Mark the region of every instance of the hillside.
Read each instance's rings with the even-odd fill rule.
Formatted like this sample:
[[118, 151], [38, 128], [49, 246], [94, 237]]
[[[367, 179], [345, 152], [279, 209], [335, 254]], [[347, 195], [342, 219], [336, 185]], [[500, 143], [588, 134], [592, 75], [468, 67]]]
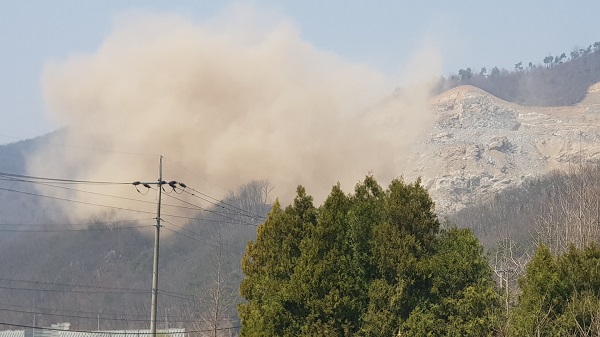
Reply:
[[[75, 224], [64, 226], [46, 222], [44, 226], [24, 226], [18, 227], [0, 225], [0, 231], [15, 231], [9, 241], [6, 237], [0, 248], [0, 315], [7, 321], [19, 324], [30, 324], [34, 314], [38, 326], [45, 326], [58, 321], [70, 321], [73, 329], [93, 329], [99, 324], [105, 329], [147, 329], [150, 308], [153, 243], [152, 225], [155, 220], [122, 222], [107, 215], [106, 219], [91, 220], [87, 225]], [[221, 326], [235, 326], [237, 319], [235, 311], [236, 294], [241, 278], [239, 262], [245, 249], [246, 242], [255, 236], [256, 225], [271, 207], [246, 193], [254, 186], [250, 183], [209, 210], [197, 212], [196, 219], [179, 224], [167, 220], [162, 226], [159, 278], [160, 326], [168, 323], [170, 327], [203, 328], [190, 322], [202, 322], [215, 306], [227, 305], [229, 309], [220, 311], [219, 318]], [[215, 304], [212, 296], [217, 292], [223, 298]], [[242, 214], [250, 212], [257, 217], [252, 218]]]
[[472, 86], [459, 86], [431, 99], [431, 107], [436, 115], [436, 121], [425, 138], [416, 145], [404, 175], [410, 178], [421, 176], [437, 204], [437, 210], [442, 214], [450, 214], [476, 201], [492, 197], [498, 192], [510, 186], [516, 186], [527, 180], [544, 174], [556, 169], [565, 169], [581, 163], [597, 161], [600, 157], [600, 83], [589, 87], [586, 97], [580, 104], [570, 107], [528, 107], [504, 101]]
[[496, 249], [506, 240], [514, 241], [518, 248], [514, 252], [525, 253], [540, 240], [555, 253], [561, 253], [567, 250], [569, 243], [581, 248], [593, 242], [600, 242], [600, 193], [600, 165], [595, 163], [574, 166], [568, 170], [554, 171], [542, 176], [527, 180], [521, 185], [508, 187], [488, 200], [480, 200], [465, 208], [452, 214], [449, 218], [452, 223], [472, 230], [486, 247]]
[[[402, 172], [397, 173], [411, 180], [420, 176], [435, 199], [438, 212], [443, 215], [448, 215], [482, 198], [488, 198], [508, 186], [516, 186], [529, 179], [557, 169], [564, 169], [586, 162], [593, 162], [600, 159], [600, 82], [589, 87], [583, 100], [575, 106], [547, 107], [531, 107], [505, 101], [473, 86], [458, 86], [430, 99], [430, 108], [435, 116], [435, 122], [420, 141], [413, 145], [411, 154], [398, 156], [397, 161], [405, 163]], [[34, 222], [50, 215], [55, 219], [60, 219], [59, 209], [45, 206], [38, 199], [13, 193], [0, 193], [0, 213], [4, 223], [19, 223]], [[57, 133], [0, 147], [0, 171], [25, 174], [25, 159], [39, 144], [51, 142], [60, 145], [62, 132]], [[6, 182], [2, 188], [14, 188], [15, 184]]]
[[[36, 193], [33, 187], [9, 181], [2, 177], [0, 200], [0, 223], [18, 224], [39, 222], [50, 217], [58, 221], [64, 217], [58, 208], [52, 208], [42, 203], [40, 198], [33, 198], [23, 193], [17, 193], [10, 190], [16, 190], [27, 193]], [[26, 174], [26, 163], [27, 157], [32, 155], [33, 152], [43, 144], [51, 142], [61, 143], [62, 131], [57, 131], [53, 133], [31, 139], [0, 146], [0, 172], [5, 172], [17, 174]], [[10, 233], [0, 233], [0, 239], [8, 235]]]

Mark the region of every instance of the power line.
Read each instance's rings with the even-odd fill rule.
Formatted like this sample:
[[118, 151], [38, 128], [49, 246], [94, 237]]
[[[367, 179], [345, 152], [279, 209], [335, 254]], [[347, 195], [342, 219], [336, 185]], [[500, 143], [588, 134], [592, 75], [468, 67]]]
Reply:
[[70, 202], [88, 205], [116, 209], [135, 212], [147, 214], [154, 214], [154, 212], [138, 210], [122, 207], [105, 205], [88, 202], [80, 201], [66, 198], [51, 196], [30, 192], [23, 191], [0, 187], [0, 190], [17, 193], [40, 197], [52, 199], [57, 200]]
[[[0, 178], [0, 180], [5, 180], [27, 182], [57, 188], [96, 195], [109, 197], [133, 201], [149, 204], [155, 204], [155, 202], [130, 198], [95, 192], [88, 191], [72, 188], [62, 186], [58, 186], [43, 182], [25, 180], [21, 179], [15, 179], [11, 178], [5, 179]], [[59, 197], [45, 195], [36, 193], [4, 188], [0, 188], [2, 190], [36, 196], [71, 202], [110, 208], [153, 214], [153, 212], [148, 212], [113, 206], [98, 204]], [[178, 205], [168, 204], [163, 204], [163, 206], [187, 209], [195, 209], [195, 208]], [[130, 184], [137, 185], [141, 183], [137, 182], [134, 182], [132, 183], [114, 183], [117, 184]], [[97, 183], [109, 183], [107, 182], [94, 182]], [[46, 179], [55, 179], [53, 178], [43, 178]], [[3, 173], [0, 172], [1, 177]], [[63, 178], [58, 180], [64, 180]]]
[[[133, 198], [118, 196], [108, 194], [89, 191], [73, 188], [62, 186], [53, 185], [49, 183], [20, 179], [4, 178], [0, 178], [0, 180], [11, 181], [25, 182], [51, 187], [72, 191], [101, 196], [115, 198], [149, 204], [155, 204], [155, 202], [151, 201], [137, 199]], [[163, 206], [188, 209], [194, 209], [194, 208], [183, 206], [168, 204], [163, 204]]]
[[46, 181], [58, 183], [81, 184], [90, 184], [113, 185], [122, 185], [131, 184], [131, 182], [119, 182], [103, 181], [81, 180], [68, 179], [58, 178], [53, 178], [33, 176], [23, 175], [19, 174], [15, 174], [4, 172], [0, 172], [0, 176], [15, 178], [25, 179]]
[[33, 281], [20, 279], [0, 278], [0, 281], [16, 282], [23, 283], [41, 284], [46, 285], [50, 285], [65, 286], [81, 288], [107, 289], [112, 290], [122, 290], [142, 292], [146, 292], [148, 291], [143, 289], [125, 288], [114, 287], [98, 286], [86, 285], [66, 283], [60, 283], [44, 281]]
[[[224, 208], [232, 211], [236, 211], [240, 214], [244, 214], [249, 217], [254, 217], [262, 219], [266, 219], [266, 217], [260, 215], [249, 211], [231, 204], [202, 192], [188, 186], [188, 188], [200, 195], [197, 195], [186, 190], [183, 191], [187, 193], [202, 200], [206, 201], [218, 207]], [[224, 206], [229, 206], [229, 208]], [[213, 199], [211, 200], [208, 199]]]
[[201, 218], [197, 217], [183, 216], [171, 214], [164, 214], [163, 212], [163, 215], [175, 218], [191, 220], [202, 221], [207, 222], [211, 222], [223, 224], [243, 225], [246, 226], [259, 227], [257, 226], [259, 225], [250, 223], [236, 221], [238, 222], [214, 219]]
[[[12, 309], [0, 308], [0, 311], [28, 314], [34, 314], [38, 315], [59, 317], [68, 318], [88, 319], [92, 319], [96, 320], [98, 319], [108, 321], [114, 321], [135, 322], [149, 322], [149, 319], [133, 319], [119, 318], [115, 318], [96, 316], [85, 316], [64, 314], [54, 313], [49, 313], [37, 311], [32, 311]], [[178, 323], [183, 321], [171, 321]]]
[[[180, 232], [172, 229], [165, 226], [165, 230], [166, 229], [177, 234], [196, 241], [201, 242], [205, 244], [214, 248], [223, 248], [215, 244], [210, 243], [200, 239], [204, 237], [202, 235], [198, 233], [185, 228], [186, 227], [179, 226], [173, 223], [163, 219], [163, 222], [167, 223], [180, 229], [190, 233], [193, 235], [200, 237], [200, 238], [190, 236]], [[244, 248], [237, 247], [225, 244], [221, 245], [226, 246], [235, 249], [244, 250]], [[224, 249], [222, 249], [230, 253], [234, 254], [238, 254], [238, 253], [230, 250]]]
[[249, 225], [251, 226], [255, 226], [257, 225], [247, 222], [243, 221], [215, 211], [208, 209], [202, 207], [173, 196], [166, 194], [170, 197], [181, 202], [197, 207], [197, 209], [205, 211], [225, 218], [239, 222], [241, 224]]
[[257, 227], [259, 225], [240, 220], [235, 218], [203, 207], [168, 194], [168, 196], [186, 204], [194, 206], [198, 210], [202, 210], [228, 219], [233, 221], [220, 221], [215, 219], [211, 219], [192, 217], [181, 216], [169, 214], [163, 214], [173, 217], [182, 218], [192, 220], [208, 221], [224, 223], [245, 225]]
[[[58, 183], [79, 184], [125, 185], [132, 184], [132, 182], [95, 181], [91, 180], [82, 180], [59, 178], [55, 178], [34, 176], [10, 173], [6, 172], [0, 172], [0, 177], [6, 177], [2, 180], [18, 181], [43, 184], [42, 182], [35, 180], [41, 180], [41, 181]], [[192, 195], [211, 203], [217, 207], [228, 208], [222, 205], [228, 206], [243, 213], [247, 214], [252, 217], [258, 217], [264, 219], [265, 217], [241, 208], [209, 195], [190, 187], [188, 188], [205, 197], [203, 198], [195, 194], [188, 192]], [[179, 164], [175, 163], [186, 170], [192, 172]], [[82, 192], [98, 194], [97, 193], [85, 191], [80, 191]], [[113, 197], [122, 198], [117, 196], [105, 195]], [[132, 200], [144, 202], [136, 199], [130, 199]], [[50, 186], [57, 187], [59, 186], [47, 185]], [[228, 192], [233, 192], [227, 189], [226, 189]], [[205, 198], [210, 198], [212, 201]]]
[[[52, 316], [69, 317], [69, 318], [96, 319], [115, 321], [142, 322], [148, 322], [149, 320], [145, 319], [141, 319], [138, 317], [145, 317], [148, 315], [136, 314], [132, 314], [109, 312], [86, 311], [82, 310], [71, 310], [51, 308], [40, 307], [19, 305], [7, 303], [0, 303], [1, 306], [8, 307], [24, 308], [21, 310], [9, 308], [0, 308], [0, 311], [7, 311], [11, 312], [35, 314]], [[194, 320], [179, 318], [175, 315], [159, 315], [158, 317], [162, 319], [167, 318], [169, 322], [180, 323], [191, 323], [196, 321]], [[182, 293], [168, 292], [171, 294], [176, 294], [191, 300], [193, 298], [187, 297]], [[91, 314], [95, 316], [89, 316], [73, 315], [72, 313]], [[165, 295], [162, 289], [159, 294]], [[48, 311], [56, 312], [54, 313], [49, 313]], [[67, 314], [61, 313], [63, 314], [57, 312], [64, 312]]]
[[175, 224], [176, 223], [170, 222], [168, 221], [163, 219], [163, 222], [167, 223], [175, 227], [190, 233], [194, 235], [196, 235], [200, 237], [204, 237], [198, 233], [197, 233], [186, 228]]
[[[103, 207], [108, 208], [128, 211], [141, 213], [146, 214], [154, 214], [154, 212], [149, 211], [137, 210], [129, 208], [114, 206], [99, 204], [95, 203], [76, 200], [60, 197], [47, 195], [31, 192], [23, 191], [7, 188], [0, 187], [0, 190], [17, 193], [33, 196], [75, 203], [93, 206]], [[202, 218], [194, 217], [180, 216], [172, 214], [163, 214], [173, 217], [186, 219], [190, 220], [194, 220], [212, 222], [232, 224], [238, 224], [252, 226], [257, 227], [258, 225], [243, 221], [218, 213], [219, 212], [209, 211], [234, 221], [218, 221], [220, 220]], [[187, 207], [175, 205], [168, 205], [172, 207], [187, 208]], [[194, 205], [200, 209], [207, 210], [199, 206]]]
[[[191, 210], [198, 211], [199, 207], [199, 206], [188, 203], [189, 204], [194, 206], [192, 207], [185, 206], [170, 204], [166, 203], [162, 203], [162, 206], [174, 207], [176, 208], [187, 209]], [[149, 189], [155, 190], [158, 191], [155, 188], [150, 186]], [[166, 192], [163, 188], [163, 190], [165, 193], [165, 194], [170, 196], [170, 193], [166, 193]], [[181, 193], [176, 192], [176, 193], [181, 194]], [[148, 202], [151, 203], [155, 203], [153, 202]]]
[[[136, 187], [141, 184], [149, 189], [151, 184], [155, 184], [159, 185], [158, 190], [159, 194], [158, 209], [156, 218], [157, 224], [156, 223], [155, 243], [154, 264], [152, 294], [152, 312], [150, 320], [151, 324], [151, 332], [154, 336], [156, 332], [156, 298], [158, 294], [157, 282], [158, 256], [158, 235], [160, 227], [160, 217], [161, 203], [160, 198], [163, 188], [163, 184], [169, 184], [175, 192], [175, 181], [167, 183], [162, 180], [162, 155], [161, 160], [159, 174], [159, 178], [157, 183], [151, 183], [133, 182], [132, 184]], [[58, 187], [47, 184], [47, 182], [58, 183], [81, 183], [106, 184], [111, 182], [80, 181], [69, 179], [58, 179], [6, 174], [1, 176], [11, 180], [17, 180], [34, 183], [44, 184], [51, 187]], [[151, 213], [142, 211], [104, 205], [65, 198], [43, 195], [43, 194], [28, 192], [5, 188], [0, 188], [2, 190], [29, 195], [49, 198], [52, 199], [77, 203], [105, 207], [109, 207], [113, 209], [121, 209], [146, 213]], [[97, 293], [115, 293], [131, 292], [122, 290], [116, 291], [98, 291], [88, 290], [84, 291], [74, 290], [46, 289], [36, 289], [21, 287], [14, 287], [0, 286], [0, 289], [5, 289], [27, 291], [67, 292], [70, 293], [84, 293], [88, 294]], [[216, 214], [235, 220], [237, 219], [214, 212]], [[179, 183], [179, 185], [185, 188], [185, 184]], [[182, 201], [182, 200], [173, 196], [177, 200]], [[69, 231], [74, 231], [70, 228]]]
[[111, 221], [99, 222], [94, 221], [85, 223], [38, 223], [34, 224], [30, 223], [26, 224], [8, 223], [4, 223], [0, 224], [0, 226], [26, 227], [72, 227], [85, 226], [104, 225], [108, 225], [120, 223], [132, 223], [150, 220], [152, 220], [155, 218], [144, 218], [140, 219], [118, 220]]
[[[15, 174], [0, 172], [0, 180], [27, 182], [55, 188], [61, 188], [74, 191], [124, 199], [141, 202], [146, 201], [87, 191], [61, 186], [55, 184], [81, 184], [110, 185], [133, 184], [136, 188], [140, 184], [150, 189], [152, 184], [158, 185], [158, 200], [156, 222], [154, 262], [152, 294], [152, 306], [150, 335], [156, 334], [156, 313], [157, 305], [156, 298], [158, 294], [158, 249], [161, 214], [161, 193], [164, 189], [163, 185], [167, 184], [172, 187], [174, 192], [182, 194], [186, 187], [185, 184], [173, 181], [169, 182], [162, 181], [162, 155], [160, 161], [158, 182], [150, 182], [144, 183], [137, 181], [132, 183], [124, 182], [96, 181], [41, 177]], [[17, 280], [4, 279], [4, 281], [15, 282], [23, 282], [40, 285], [66, 286], [77, 289], [38, 289], [16, 286], [0, 286], [0, 289], [27, 291], [80, 293], [90, 294], [101, 293], [105, 294], [112, 293], [147, 293], [147, 291], [138, 289], [121, 289], [105, 287], [101, 288], [91, 286]], [[94, 206], [146, 213], [150, 212], [121, 207], [111, 206], [54, 196], [0, 187], [0, 190], [34, 196]], [[238, 223], [252, 226], [256, 225], [235, 218], [191, 203], [171, 195], [174, 199], [194, 207], [234, 221]], [[102, 228], [90, 228], [86, 229], [54, 229], [26, 230], [6, 229], [3, 231], [41, 231], [45, 232], [54, 231], [111, 230]], [[243, 216], [257, 216], [245, 210], [238, 208], [242, 213], [233, 209], [229, 209], [220, 203], [201, 198], [212, 203], [216, 206], [235, 212]], [[195, 235], [191, 236], [165, 227], [165, 228], [178, 234], [199, 241], [195, 236], [199, 234], [191, 231]], [[191, 218], [165, 214], [166, 216], [209, 221], [209, 219]], [[123, 226], [118, 229], [147, 227], [149, 226]], [[179, 293], [167, 292], [166, 295], [184, 297]], [[176, 191], [176, 183], [183, 188], [182, 192]], [[194, 190], [196, 192], [213, 199], [218, 200], [198, 191]], [[175, 227], [183, 228], [171, 223]], [[181, 206], [171, 205], [176, 208]], [[196, 196], [193, 192], [189, 194]], [[103, 289], [98, 291], [92, 289]], [[86, 288], [82, 290], [76, 288]]]
[[[266, 219], [265, 217], [255, 213], [249, 211], [228, 203], [223, 200], [211, 196], [203, 192], [194, 189], [188, 186], [187, 188], [192, 190], [197, 193], [205, 197], [213, 200], [213, 201], [205, 199], [201, 197], [190, 192], [185, 191], [203, 200], [211, 203], [216, 206], [227, 208], [222, 205], [226, 205], [243, 212], [252, 215], [252, 217], [256, 217], [262, 219]], [[187, 168], [181, 164], [175, 161], [165, 157], [162, 157], [165, 159], [186, 171], [213, 185], [218, 187], [232, 194], [235, 192], [225, 187], [210, 181], [201, 175]]]
[[[127, 335], [131, 336], [133, 332], [117, 331], [114, 332], [110, 331], [102, 331], [80, 330], [65, 330], [56, 328], [40, 327], [29, 325], [17, 324], [4, 322], [0, 322], [0, 325], [3, 325], [31, 329], [51, 331], [70, 332], [87, 333], [91, 334], [114, 335]], [[220, 331], [238, 329], [242, 326], [233, 326], [231, 327], [226, 327], [210, 329], [178, 332], [178, 333], [187, 334], [203, 332], [210, 332], [215, 330]], [[139, 331], [134, 334], [139, 335], [151, 335], [155, 333], [151, 332], [139, 332]], [[168, 335], [172, 334], [172, 332], [164, 332], [156, 331], [155, 334], [157, 335], [161, 334]]]
[[109, 231], [131, 229], [153, 227], [153, 225], [137, 225], [135, 226], [123, 226], [111, 228], [95, 228], [73, 229], [4, 229], [0, 228], [0, 232], [32, 232], [41, 233], [46, 232], [50, 233], [55, 232], [79, 232], [102, 231]]
[[[218, 246], [213, 245], [194, 237], [188, 235], [172, 229], [168, 227], [164, 226], [163, 226], [165, 229], [178, 235], [185, 237], [189, 239], [196, 240], [194, 241], [200, 242], [213, 247], [217, 248]], [[225, 250], [233, 254], [235, 254], [236, 253], [228, 250]]]
[[26, 180], [22, 179], [4, 178], [0, 178], [0, 180], [10, 181], [23, 182], [31, 183], [40, 185], [45, 186], [57, 188], [66, 190], [73, 191], [90, 194], [115, 198], [140, 202], [145, 203], [153, 203], [153, 202], [131, 198], [112, 195], [101, 193], [89, 191], [81, 190], [79, 189], [62, 186], [53, 185], [53, 184], [45, 182]]
[[[237, 207], [230, 206], [234, 208], [230, 208], [224, 206], [226, 205], [229, 206], [229, 204], [228, 204], [223, 201], [216, 198], [210, 197], [203, 197], [196, 194], [188, 191], [184, 191], [184, 192], [201, 200], [208, 202], [217, 207], [232, 211], [240, 215], [248, 216], [250, 217], [254, 216], [252, 214], [248, 215], [249, 212], [246, 211], [240, 208], [237, 208], [240, 210], [236, 210]], [[202, 195], [204, 195], [204, 193], [196, 191], [190, 187], [190, 189], [191, 189]], [[206, 199], [209, 198], [211, 199]]]
[[199, 300], [188, 296], [184, 294], [173, 292], [162, 290], [159, 293], [165, 296], [174, 298], [183, 299], [189, 301], [195, 301], [193, 302], [199, 301]]
[[[0, 308], [0, 311], [17, 313], [26, 314], [33, 314], [37, 315], [58, 317], [67, 318], [88, 319], [108, 321], [135, 322], [141, 322], [148, 323], [150, 319], [132, 318], [107, 317], [100, 313], [96, 313], [99, 315], [93, 316], [87, 316], [67, 314], [55, 313], [51, 313], [40, 311], [28, 310], [24, 310], [5, 308]], [[172, 316], [164, 315], [166, 316], [159, 316], [162, 318], [168, 318], [169, 323], [191, 323], [196, 322], [195, 320], [183, 319]], [[48, 310], [54, 310], [53, 308]]]
[[52, 292], [74, 293], [83, 294], [122, 294], [126, 293], [135, 294], [145, 294], [150, 292], [149, 290], [145, 291], [110, 291], [106, 290], [104, 291], [82, 290], [78, 290], [56, 289], [48, 289], [30, 288], [20, 287], [0, 286], [0, 289], [14, 290], [21, 291], [29, 291]]
[[[50, 308], [30, 306], [19, 305], [7, 303], [0, 303], [0, 305], [12, 307], [32, 309], [43, 310], [47, 310], [60, 312], [75, 313], [80, 313], [100, 315], [107, 315], [127, 317], [145, 317], [148, 315], [136, 314], [132, 314], [112, 312], [100, 312], [94, 311], [72, 310], [64, 309]], [[168, 316], [163, 316], [166, 317]]]

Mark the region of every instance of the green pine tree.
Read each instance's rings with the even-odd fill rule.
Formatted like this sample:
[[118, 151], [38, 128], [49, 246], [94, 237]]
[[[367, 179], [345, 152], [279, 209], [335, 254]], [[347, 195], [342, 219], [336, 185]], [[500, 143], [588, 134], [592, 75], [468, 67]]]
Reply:
[[373, 177], [369, 176], [357, 185], [353, 195], [345, 195], [339, 185], [335, 186], [322, 206], [317, 209], [301, 186], [293, 205], [283, 210], [277, 202], [264, 224], [259, 226], [256, 242], [249, 242], [241, 266], [245, 275], [240, 291], [246, 302], [239, 306], [243, 336], [395, 336], [400, 331], [413, 335], [488, 335], [493, 327], [491, 316], [497, 306], [490, 269], [477, 240], [467, 230], [439, 233], [439, 224], [434, 212], [434, 205], [420, 180], [408, 185], [401, 179], [393, 180], [387, 190], [382, 190]]
[[316, 217], [317, 213], [312, 202], [312, 197], [308, 196], [303, 188], [299, 187], [293, 204], [282, 211], [278, 201], [276, 201], [266, 221], [258, 229], [256, 242], [249, 242], [242, 260], [242, 270], [246, 276], [240, 287], [240, 293], [247, 301], [239, 305], [238, 309], [240, 317], [244, 323], [241, 330], [242, 335], [251, 336], [295, 336], [302, 323], [299, 319], [302, 315], [303, 308], [301, 303], [293, 302], [293, 295], [295, 291], [290, 285], [290, 280], [301, 253], [300, 249], [301, 241], [310, 228], [316, 225]]
[[537, 250], [532, 259], [527, 266], [525, 276], [519, 280], [522, 293], [519, 299], [519, 303], [511, 319], [512, 335], [517, 336], [600, 336], [600, 247], [594, 245], [579, 249], [571, 245], [564, 254], [554, 257], [547, 247], [542, 245]]

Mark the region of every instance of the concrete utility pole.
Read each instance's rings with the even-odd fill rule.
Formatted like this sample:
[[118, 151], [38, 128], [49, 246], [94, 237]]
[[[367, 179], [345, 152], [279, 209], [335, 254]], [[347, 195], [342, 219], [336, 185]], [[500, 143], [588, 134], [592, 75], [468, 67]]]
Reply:
[[153, 269], [152, 294], [151, 311], [151, 333], [153, 337], [157, 336], [156, 335], [156, 325], [157, 303], [158, 279], [159, 246], [160, 233], [161, 207], [162, 185], [165, 183], [162, 179], [162, 160], [163, 158], [161, 154], [159, 165], [159, 176], [157, 184], [158, 186], [158, 193], [157, 214], [155, 232], [154, 248]]
[[137, 188], [138, 184], [150, 189], [152, 184], [158, 186], [158, 196], [157, 211], [155, 231], [153, 266], [152, 292], [151, 309], [151, 336], [156, 337], [156, 323], [157, 303], [158, 281], [159, 244], [160, 236], [161, 205], [162, 187], [166, 182], [162, 178], [162, 156], [161, 154], [159, 164], [159, 176], [157, 182], [142, 182], [138, 181], [131, 183]]
[[152, 293], [151, 312], [151, 325], [150, 330], [152, 337], [156, 337], [157, 311], [158, 280], [159, 247], [161, 222], [161, 202], [163, 185], [167, 185], [175, 190], [178, 184], [182, 188], [186, 188], [185, 184], [180, 182], [174, 181], [167, 182], [162, 179], [162, 163], [163, 157], [161, 154], [159, 165], [159, 176], [157, 182], [143, 182], [137, 181], [132, 183], [137, 189], [140, 184], [150, 190], [151, 185], [158, 185], [158, 196], [157, 211], [155, 231], [153, 267]]

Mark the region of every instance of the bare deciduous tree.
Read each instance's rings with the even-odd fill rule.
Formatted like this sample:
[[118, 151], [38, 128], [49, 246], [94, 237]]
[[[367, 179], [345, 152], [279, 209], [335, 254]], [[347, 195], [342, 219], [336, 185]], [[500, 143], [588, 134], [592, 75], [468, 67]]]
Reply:
[[549, 247], [555, 254], [564, 252], [570, 243], [581, 249], [591, 243], [600, 241], [600, 166], [586, 166], [569, 173], [560, 179], [551, 179], [547, 192], [546, 201], [543, 205], [543, 210], [536, 220], [536, 230], [539, 240]]
[[212, 272], [210, 276], [210, 283], [197, 293], [195, 306], [190, 307], [189, 314], [194, 329], [201, 337], [218, 337], [233, 336], [233, 327], [237, 321], [236, 307], [239, 297], [237, 288], [234, 282], [235, 271], [226, 266], [226, 260], [223, 255], [223, 239], [220, 232], [218, 239], [219, 243], [212, 264]]

